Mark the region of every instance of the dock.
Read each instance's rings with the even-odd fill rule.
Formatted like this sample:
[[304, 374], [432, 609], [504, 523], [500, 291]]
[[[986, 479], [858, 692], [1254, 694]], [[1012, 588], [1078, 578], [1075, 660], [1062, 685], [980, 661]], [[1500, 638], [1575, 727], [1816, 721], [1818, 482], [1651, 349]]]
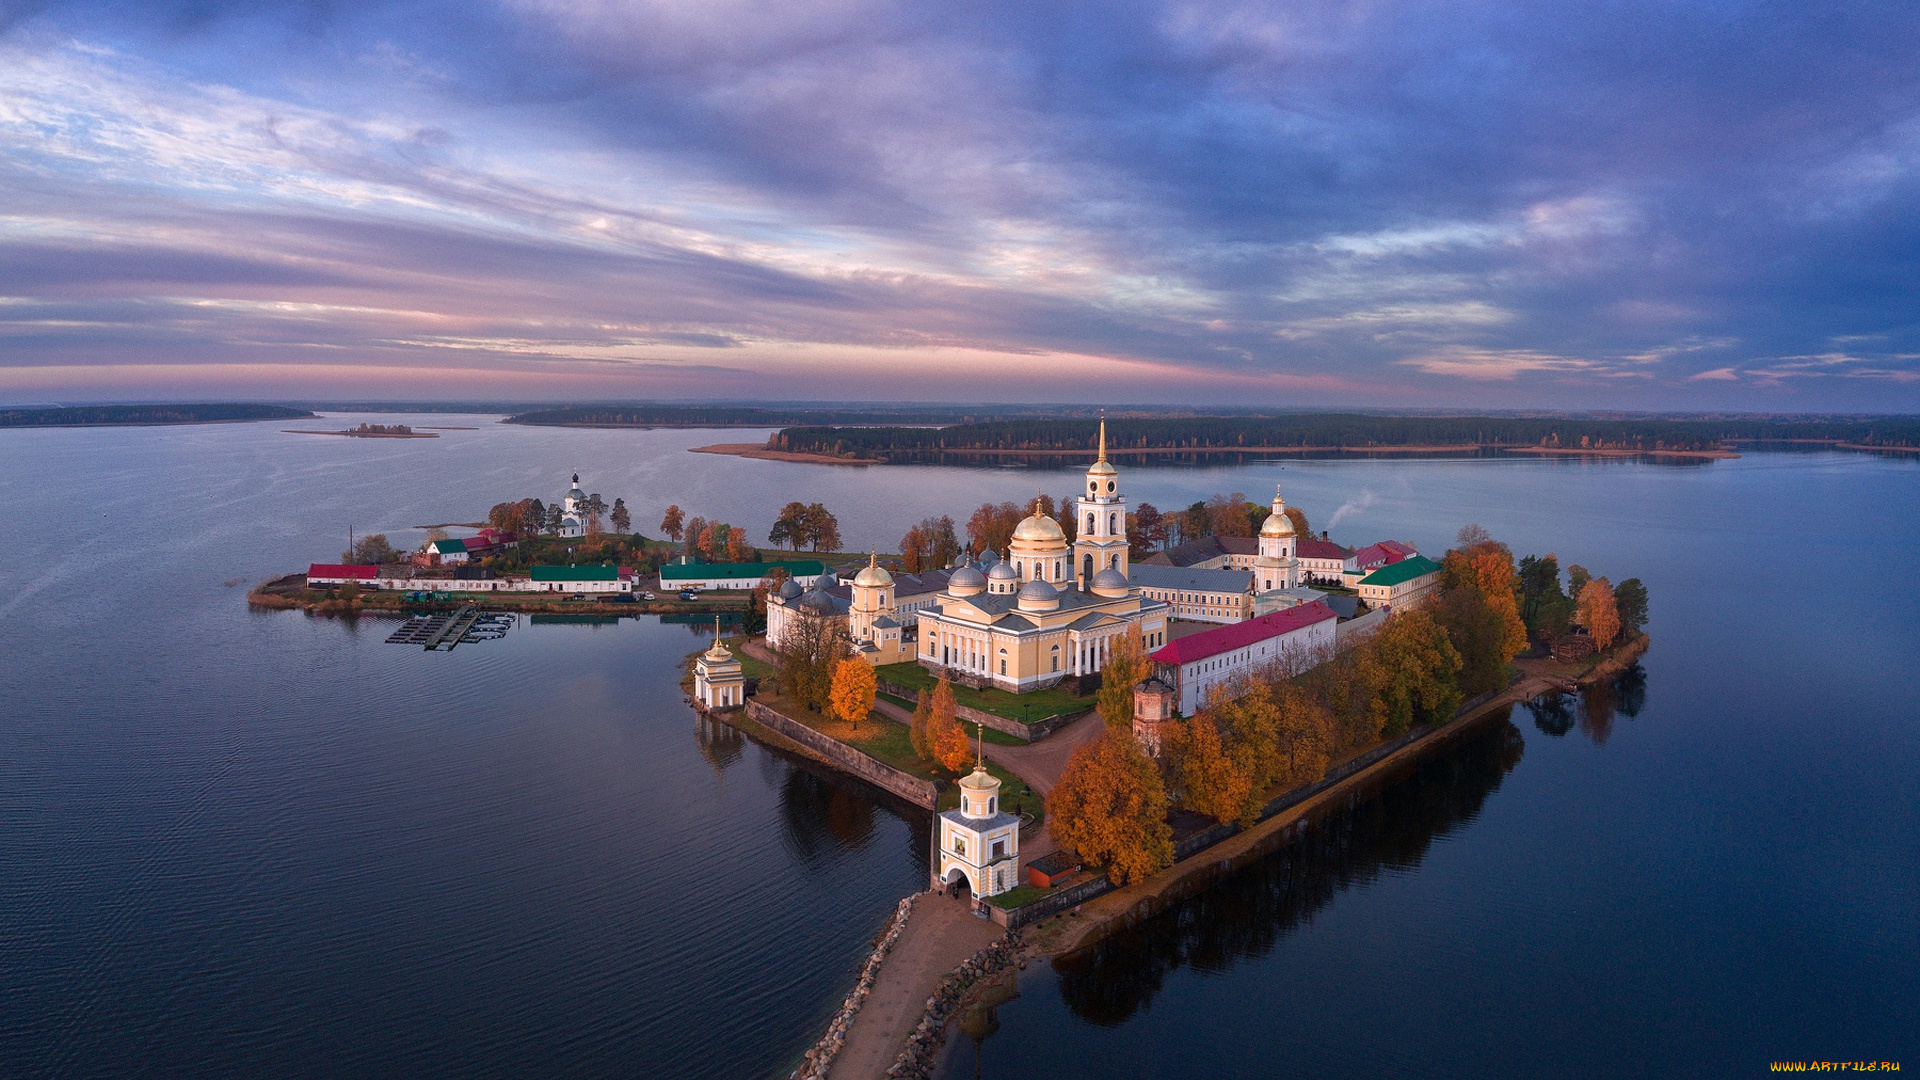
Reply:
[[495, 639], [503, 636], [513, 623], [514, 616], [503, 613], [483, 614], [476, 606], [466, 605], [454, 612], [413, 616], [387, 637], [386, 643], [418, 645], [429, 651], [451, 650], [460, 644]]

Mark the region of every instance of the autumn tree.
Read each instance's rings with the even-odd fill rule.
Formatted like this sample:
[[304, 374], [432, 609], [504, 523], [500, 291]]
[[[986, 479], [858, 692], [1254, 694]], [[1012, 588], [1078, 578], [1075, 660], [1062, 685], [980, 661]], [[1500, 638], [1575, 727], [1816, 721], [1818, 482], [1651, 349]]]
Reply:
[[1392, 614], [1366, 645], [1378, 666], [1380, 682], [1373, 709], [1378, 731], [1391, 737], [1402, 733], [1415, 723], [1444, 723], [1451, 720], [1461, 698], [1457, 678], [1461, 663], [1443, 628], [1424, 609], [1417, 609]]
[[1470, 588], [1480, 592], [1487, 609], [1494, 613], [1501, 625], [1500, 647], [1504, 654], [1498, 662], [1503, 665], [1526, 648], [1527, 630], [1520, 609], [1520, 591], [1511, 550], [1487, 535], [1484, 529], [1471, 525], [1461, 530], [1461, 537], [1477, 536], [1475, 542], [1450, 551], [1443, 557], [1441, 583], [1444, 592]]
[[696, 515], [686, 519], [684, 526], [685, 547], [688, 553], [695, 554], [699, 552], [701, 536], [707, 531], [708, 523], [704, 517]]
[[779, 512], [768, 535], [768, 541], [778, 547], [789, 547], [796, 552], [808, 541], [808, 509], [805, 503], [790, 500]]
[[610, 520], [615, 532], [623, 534], [631, 533], [632, 521], [631, 514], [623, 499], [616, 497], [610, 515]]
[[859, 722], [867, 718], [872, 712], [876, 697], [876, 675], [872, 666], [862, 657], [852, 656], [841, 660], [835, 668], [830, 694], [832, 709], [837, 716], [853, 725], [857, 731]]
[[932, 760], [933, 755], [932, 743], [928, 736], [928, 729], [931, 715], [931, 703], [928, 691], [923, 688], [918, 693], [915, 707], [909, 726], [910, 743], [916, 756], [923, 760]]
[[1166, 821], [1167, 801], [1159, 770], [1129, 734], [1110, 731], [1076, 749], [1048, 799], [1049, 831], [1063, 846], [1076, 852], [1088, 862], [1103, 868], [1115, 884], [1122, 885], [1142, 879], [1171, 864], [1173, 855], [1171, 831]]
[[1184, 806], [1194, 812], [1224, 823], [1238, 819], [1251, 794], [1252, 786], [1245, 772], [1227, 753], [1213, 710], [1203, 709], [1188, 720], [1171, 722], [1163, 733], [1164, 752]]
[[716, 550], [724, 550], [723, 546], [726, 527], [723, 523], [704, 523], [694, 543], [695, 548], [702, 557], [711, 560], [715, 559]]
[[931, 751], [931, 758], [949, 772], [958, 773], [964, 768], [969, 754], [968, 740], [957, 719], [957, 707], [952, 687], [946, 674], [942, 673], [930, 699], [925, 739]]
[[899, 544], [899, 551], [902, 558], [901, 569], [910, 574], [918, 574], [925, 570], [931, 545], [920, 525], [911, 526]]
[[1289, 681], [1275, 686], [1272, 691], [1276, 715], [1275, 728], [1279, 783], [1290, 788], [1317, 782], [1324, 777], [1337, 745], [1336, 722], [1331, 710], [1294, 682]]
[[730, 562], [752, 562], [757, 553], [747, 542], [745, 529], [740, 528], [729, 528], [725, 545], [727, 557]]
[[[1052, 516], [1062, 530], [1066, 543], [1073, 544], [1077, 538], [1079, 523], [1073, 496], [1062, 496], [1057, 505], [1057, 512], [1048, 511], [1047, 516]], [[1042, 496], [1044, 502], [1051, 504], [1052, 500]]]
[[669, 505], [664, 512], [660, 527], [662, 534], [676, 543], [680, 542], [684, 536], [685, 517], [681, 508], [676, 505]]
[[1578, 620], [1587, 630], [1597, 648], [1604, 650], [1610, 647], [1619, 636], [1621, 624], [1613, 589], [1605, 577], [1589, 579], [1578, 595]]
[[1133, 689], [1151, 674], [1152, 663], [1145, 651], [1139, 627], [1135, 624], [1123, 635], [1113, 638], [1109, 654], [1101, 663], [1101, 683], [1096, 695], [1096, 707], [1108, 730], [1131, 731], [1133, 717]]
[[1568, 595], [1573, 598], [1577, 606], [1578, 600], [1591, 578], [1591, 574], [1584, 566], [1573, 564], [1567, 567], [1568, 586], [1567, 591]]
[[1133, 513], [1129, 514], [1127, 524], [1130, 554], [1142, 558], [1165, 547], [1168, 538], [1166, 521], [1160, 511], [1149, 502], [1141, 502]]
[[1024, 515], [1018, 504], [1008, 501], [998, 504], [984, 503], [972, 513], [966, 525], [966, 532], [973, 550], [977, 553], [988, 550], [1001, 551], [1009, 545], [1012, 533]]
[[827, 708], [836, 665], [848, 655], [849, 645], [845, 620], [821, 618], [798, 618], [791, 621], [781, 639], [778, 650], [783, 688], [786, 696], [801, 706], [817, 713]]
[[1292, 524], [1296, 535], [1302, 537], [1308, 537], [1312, 535], [1307, 516], [1303, 509], [1297, 506], [1290, 505], [1285, 507], [1284, 513]]
[[805, 520], [806, 538], [812, 552], [838, 551], [843, 543], [836, 516], [826, 509], [823, 504], [816, 502], [807, 505]]
[[1205, 504], [1210, 534], [1233, 537], [1246, 537], [1254, 535], [1254, 528], [1247, 511], [1248, 504], [1244, 492], [1234, 492], [1230, 494], [1217, 493], [1210, 497]]

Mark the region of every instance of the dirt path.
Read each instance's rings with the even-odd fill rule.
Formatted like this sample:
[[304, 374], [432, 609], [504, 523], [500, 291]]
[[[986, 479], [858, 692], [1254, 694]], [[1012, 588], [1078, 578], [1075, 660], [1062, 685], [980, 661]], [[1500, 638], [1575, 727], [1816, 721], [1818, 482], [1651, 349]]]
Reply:
[[880, 1080], [902, 1050], [907, 1037], [921, 1017], [927, 1001], [947, 972], [1004, 934], [997, 924], [974, 916], [963, 901], [928, 892], [916, 897], [906, 927], [881, 967], [873, 988], [848, 1029], [846, 1041], [829, 1070], [833, 1080]]

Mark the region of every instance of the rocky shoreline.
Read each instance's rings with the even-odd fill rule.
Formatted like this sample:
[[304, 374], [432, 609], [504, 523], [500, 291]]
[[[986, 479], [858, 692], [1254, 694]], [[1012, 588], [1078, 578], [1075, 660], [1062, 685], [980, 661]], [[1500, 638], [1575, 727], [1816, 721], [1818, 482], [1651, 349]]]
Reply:
[[894, 915], [863, 965], [855, 986], [829, 1024], [824, 1035], [804, 1056], [802, 1064], [791, 1074], [790, 1080], [824, 1080], [835, 1057], [843, 1045], [847, 1031], [859, 1009], [870, 993], [883, 962], [907, 924], [916, 895], [900, 900]]
[[1016, 931], [978, 952], [947, 975], [927, 1001], [925, 1011], [895, 1062], [885, 1074], [888, 1080], [930, 1080], [937, 1072], [938, 1054], [945, 1042], [947, 1024], [959, 1015], [971, 992], [978, 983], [1019, 965], [1023, 943], [1020, 934]]

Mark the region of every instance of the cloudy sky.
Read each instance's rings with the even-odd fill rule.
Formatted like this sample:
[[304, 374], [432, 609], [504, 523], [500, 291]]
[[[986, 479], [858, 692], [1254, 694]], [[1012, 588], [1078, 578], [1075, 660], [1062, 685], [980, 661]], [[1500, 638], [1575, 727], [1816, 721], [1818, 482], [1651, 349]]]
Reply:
[[1415, 406], [1914, 411], [1920, 403], [1920, 8], [1910, 0], [1516, 3], [1511, 0], [1091, 3], [822, 0], [536, 0], [66, 3], [0, 0], [0, 402], [212, 397], [885, 399]]

